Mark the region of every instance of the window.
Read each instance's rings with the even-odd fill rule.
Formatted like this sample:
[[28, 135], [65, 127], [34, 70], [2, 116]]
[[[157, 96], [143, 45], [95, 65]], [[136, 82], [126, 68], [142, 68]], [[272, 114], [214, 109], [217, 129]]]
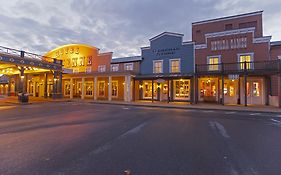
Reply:
[[92, 69], [91, 71], [91, 67], [86, 67], [86, 73], [91, 73]]
[[170, 73], [179, 73], [180, 71], [180, 59], [170, 59]]
[[154, 60], [153, 63], [153, 73], [163, 73], [163, 60]]
[[88, 56], [87, 59], [87, 65], [92, 65], [92, 56]]
[[208, 57], [207, 63], [208, 65], [208, 70], [211, 71], [218, 71], [219, 69], [220, 60], [220, 56], [211, 56], [213, 57]]
[[112, 65], [111, 66], [111, 71], [113, 72], [117, 72], [119, 69], [119, 64], [114, 64]]
[[79, 60], [79, 66], [84, 66], [85, 57], [80, 57]]
[[85, 83], [86, 93], [87, 96], [92, 96], [93, 94], [93, 83], [91, 82], [87, 82]]
[[99, 65], [98, 68], [98, 72], [105, 72], [106, 70], [106, 66], [104, 65]]
[[118, 95], [118, 81], [112, 81], [112, 97], [117, 97]]
[[70, 95], [70, 82], [69, 81], [65, 81], [64, 88], [64, 95], [66, 96]]
[[240, 23], [239, 26], [240, 30], [242, 28], [248, 28], [253, 27], [257, 28], [257, 21], [252, 21], [250, 22]]
[[253, 69], [253, 65], [252, 60], [253, 54], [238, 54], [238, 62], [240, 62], [240, 66], [238, 67], [242, 70], [244, 69], [244, 65], [246, 61], [246, 69]]
[[278, 59], [281, 60], [281, 55], [280, 56], [279, 54]]
[[225, 30], [232, 30], [233, 29], [233, 25], [231, 24], [226, 24], [225, 26]]
[[77, 65], [78, 58], [72, 58], [72, 67], [76, 67]]
[[100, 97], [104, 97], [105, 95], [105, 81], [99, 81], [98, 84], [98, 94]]
[[253, 82], [253, 96], [258, 97], [260, 96], [260, 86], [259, 82]]
[[124, 66], [124, 70], [131, 71], [133, 70], [133, 63], [125, 63]]
[[186, 80], [180, 79], [182, 80], [175, 80], [174, 83], [174, 95], [175, 99], [181, 100], [185, 100], [189, 99], [190, 93], [190, 80]]

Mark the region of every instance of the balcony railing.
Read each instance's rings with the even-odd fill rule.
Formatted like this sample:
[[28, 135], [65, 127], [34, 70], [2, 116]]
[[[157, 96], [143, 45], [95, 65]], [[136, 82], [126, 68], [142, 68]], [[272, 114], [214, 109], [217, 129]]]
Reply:
[[206, 64], [196, 65], [195, 70], [196, 74], [202, 75], [203, 74], [273, 74], [280, 73], [281, 71], [281, 61], [279, 60], [270, 60], [268, 61], [245, 62], [228, 63], [212, 64]]

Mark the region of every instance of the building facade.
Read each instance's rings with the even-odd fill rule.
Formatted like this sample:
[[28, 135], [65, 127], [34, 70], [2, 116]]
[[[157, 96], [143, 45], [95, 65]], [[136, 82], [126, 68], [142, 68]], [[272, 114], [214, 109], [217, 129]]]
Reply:
[[[255, 12], [196, 22], [192, 23], [192, 41], [183, 42], [183, 34], [164, 32], [150, 39], [150, 45], [141, 49], [141, 55], [121, 58], [112, 58], [113, 52], [101, 53], [97, 47], [81, 44], [70, 44], [59, 47], [47, 53], [41, 58], [41, 62], [22, 60], [21, 50], [18, 60], [9, 56], [0, 57], [0, 63], [8, 64], [0, 66], [1, 75], [8, 75], [8, 80], [0, 82], [0, 94], [16, 95], [20, 86], [22, 90], [36, 97], [43, 97], [62, 96], [70, 99], [75, 98], [101, 100], [132, 101], [136, 100], [168, 102], [183, 102], [196, 103], [201, 102], [208, 103], [254, 105], [271, 105], [281, 107], [281, 42], [271, 42], [271, 36], [263, 36], [263, 21], [262, 17], [263, 11]], [[12, 72], [9, 67], [13, 60], [19, 61], [13, 65], [18, 69]], [[57, 69], [62, 62], [62, 68]]]
[[262, 11], [257, 12], [244, 14], [209, 20], [192, 23], [192, 37], [195, 44], [195, 49], [197, 85], [197, 101], [211, 102], [215, 102], [223, 104], [235, 104], [274, 105], [275, 98], [272, 92], [276, 91], [275, 87], [271, 87], [272, 77], [278, 74], [278, 68], [274, 66], [279, 64], [276, 59], [273, 59], [270, 54], [271, 48], [270, 41], [272, 36], [263, 36]]
[[191, 42], [183, 42], [183, 34], [180, 34], [168, 32], [165, 32], [150, 39], [150, 46], [141, 48], [141, 54], [142, 60], [140, 64], [140, 70], [139, 74], [135, 78], [137, 85], [135, 90], [138, 95], [137, 96], [139, 100], [166, 101], [166, 102], [175, 101], [185, 101], [192, 102], [194, 93], [192, 88], [193, 84], [194, 64], [194, 44]]

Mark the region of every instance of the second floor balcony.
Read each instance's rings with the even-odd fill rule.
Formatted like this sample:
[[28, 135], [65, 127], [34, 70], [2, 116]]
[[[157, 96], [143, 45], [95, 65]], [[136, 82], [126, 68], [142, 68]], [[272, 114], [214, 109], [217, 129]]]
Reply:
[[276, 74], [281, 72], [281, 60], [270, 60], [268, 61], [264, 61], [244, 62], [227, 63], [211, 64], [196, 64], [195, 67], [195, 74], [200, 75], [220, 75], [235, 74], [239, 74], [260, 75], [271, 75]]

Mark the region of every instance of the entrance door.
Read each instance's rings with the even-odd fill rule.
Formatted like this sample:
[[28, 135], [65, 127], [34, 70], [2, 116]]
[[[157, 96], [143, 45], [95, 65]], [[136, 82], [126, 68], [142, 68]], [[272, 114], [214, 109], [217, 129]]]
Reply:
[[263, 83], [262, 79], [252, 79], [254, 80], [249, 80], [247, 83], [247, 100], [248, 104], [263, 104], [263, 92], [262, 83]]
[[81, 97], [82, 93], [82, 82], [77, 82], [76, 95], [77, 97]]

